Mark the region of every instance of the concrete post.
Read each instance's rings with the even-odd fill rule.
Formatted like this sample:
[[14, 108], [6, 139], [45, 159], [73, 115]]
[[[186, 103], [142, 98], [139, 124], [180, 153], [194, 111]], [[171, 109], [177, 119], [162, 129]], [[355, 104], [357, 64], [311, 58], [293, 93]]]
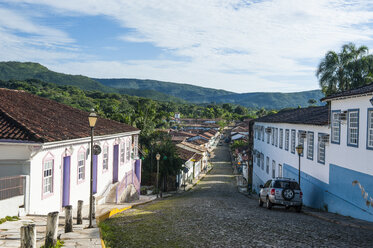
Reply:
[[72, 232], [73, 232], [73, 212], [72, 212], [73, 210], [71, 205], [67, 205], [66, 207], [65, 205], [65, 233]]
[[77, 222], [78, 226], [80, 224], [82, 224], [82, 214], [83, 200], [79, 200], [78, 202], [77, 217]]
[[26, 226], [22, 226], [20, 230], [21, 238], [21, 248], [36, 248], [36, 231], [35, 224], [30, 224]]
[[58, 226], [59, 216], [59, 212], [51, 212], [49, 213], [48, 213], [46, 230], [45, 247], [46, 248], [54, 247], [55, 246], [57, 242]]

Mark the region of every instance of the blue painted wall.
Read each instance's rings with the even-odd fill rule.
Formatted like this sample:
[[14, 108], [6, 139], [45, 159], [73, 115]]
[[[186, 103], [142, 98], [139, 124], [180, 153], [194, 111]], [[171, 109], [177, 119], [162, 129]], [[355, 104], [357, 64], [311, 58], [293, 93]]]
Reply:
[[[370, 221], [373, 221], [373, 207], [366, 206], [366, 202], [363, 197], [360, 189], [357, 185], [353, 186], [352, 183], [355, 180], [359, 181], [369, 195], [368, 199], [373, 196], [373, 176], [350, 170], [330, 163], [329, 185], [301, 171], [301, 186], [304, 196], [303, 201], [304, 205], [325, 210], [326, 207], [329, 212], [339, 213], [339, 214]], [[298, 178], [298, 170], [287, 164], [283, 164], [283, 176], [296, 179]]]

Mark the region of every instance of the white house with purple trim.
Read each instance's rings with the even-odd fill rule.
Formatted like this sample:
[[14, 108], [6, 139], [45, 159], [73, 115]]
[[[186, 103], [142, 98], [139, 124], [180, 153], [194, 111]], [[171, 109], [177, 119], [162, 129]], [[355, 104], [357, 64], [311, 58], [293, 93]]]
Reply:
[[305, 205], [324, 210], [366, 220], [373, 221], [373, 97], [373, 84], [326, 97], [320, 100], [329, 103], [323, 107], [313, 107], [280, 111], [279, 113], [259, 118], [254, 121], [253, 132], [253, 188], [258, 192], [260, 184], [264, 184], [268, 180], [280, 176], [298, 179], [298, 171], [299, 162], [295, 147], [299, 144], [304, 144], [304, 151], [300, 161], [301, 186], [303, 193], [303, 201]]
[[[46, 214], [52, 211], [62, 211], [64, 206], [69, 205], [76, 207], [78, 200], [83, 200], [85, 205], [89, 204], [90, 184], [90, 129], [88, 123], [88, 113], [62, 104], [21, 91], [0, 89], [0, 217], [8, 215], [15, 215], [19, 212], [27, 214]], [[128, 184], [133, 184], [140, 191], [141, 173], [141, 163], [137, 158], [138, 137], [140, 130], [125, 124], [99, 117], [95, 128], [94, 143], [99, 145], [103, 151], [93, 159], [93, 188], [94, 194], [98, 200], [111, 190], [120, 189], [115, 192], [119, 195]]]

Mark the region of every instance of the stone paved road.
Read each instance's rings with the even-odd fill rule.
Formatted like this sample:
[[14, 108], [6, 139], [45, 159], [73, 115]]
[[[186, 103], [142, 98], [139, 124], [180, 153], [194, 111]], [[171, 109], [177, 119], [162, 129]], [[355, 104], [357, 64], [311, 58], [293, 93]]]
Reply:
[[129, 211], [103, 223], [103, 227], [105, 240], [110, 247], [373, 247], [373, 232], [368, 230], [342, 226], [324, 221], [295, 211], [287, 211], [282, 208], [267, 209], [258, 207], [257, 201], [248, 198], [237, 192], [235, 181], [230, 164], [227, 159], [228, 155], [227, 147], [217, 147], [213, 171], [191, 191], [180, 196], [169, 198]]

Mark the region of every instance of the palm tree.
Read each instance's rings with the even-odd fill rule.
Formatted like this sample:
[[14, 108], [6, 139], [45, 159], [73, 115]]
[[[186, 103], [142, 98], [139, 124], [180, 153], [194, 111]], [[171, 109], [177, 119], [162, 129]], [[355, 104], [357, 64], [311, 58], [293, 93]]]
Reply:
[[340, 91], [349, 90], [351, 86], [355, 86], [356, 82], [352, 83], [355, 81], [360, 81], [357, 75], [361, 75], [361, 65], [359, 65], [368, 53], [368, 48], [365, 46], [361, 46], [357, 49], [354, 43], [348, 43], [350, 44], [343, 45], [340, 54], [333, 51], [328, 51], [325, 56], [321, 61], [316, 72], [316, 75], [319, 80], [320, 85], [325, 95], [329, 95]]

